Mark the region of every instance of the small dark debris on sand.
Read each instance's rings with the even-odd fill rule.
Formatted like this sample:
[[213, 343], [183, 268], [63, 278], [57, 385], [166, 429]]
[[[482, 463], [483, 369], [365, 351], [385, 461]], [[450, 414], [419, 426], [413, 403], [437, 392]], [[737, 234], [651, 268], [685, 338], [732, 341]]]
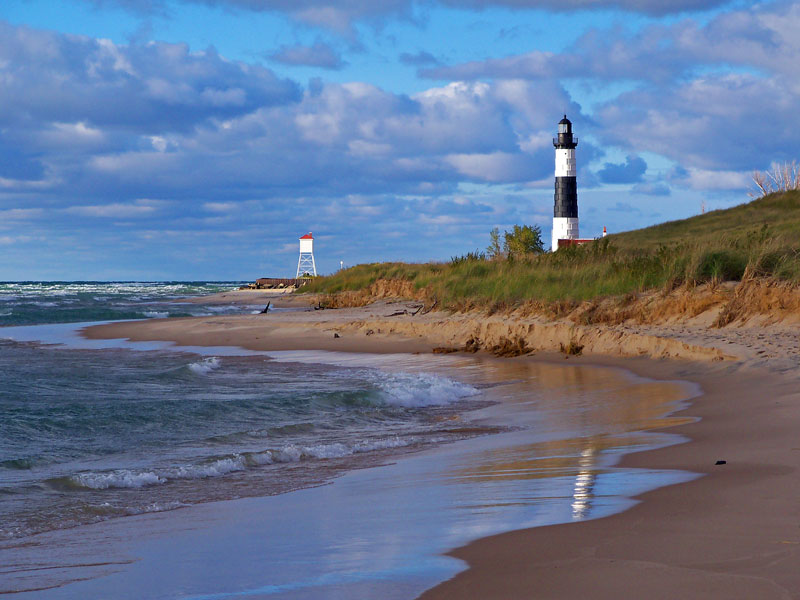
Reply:
[[531, 353], [532, 349], [528, 347], [527, 343], [524, 338], [518, 336], [512, 339], [501, 337], [498, 344], [485, 348], [490, 352], [496, 356], [501, 357], [513, 357], [525, 355]]
[[574, 340], [571, 340], [568, 345], [560, 344], [560, 351], [564, 354], [568, 356], [577, 356], [581, 355], [584, 347], [583, 345], [579, 344]]
[[463, 350], [469, 353], [476, 353], [481, 349], [482, 345], [481, 340], [473, 336], [468, 339], [465, 343]]
[[433, 348], [433, 353], [436, 354], [446, 354], [458, 352], [461, 349], [454, 347], [437, 347]]

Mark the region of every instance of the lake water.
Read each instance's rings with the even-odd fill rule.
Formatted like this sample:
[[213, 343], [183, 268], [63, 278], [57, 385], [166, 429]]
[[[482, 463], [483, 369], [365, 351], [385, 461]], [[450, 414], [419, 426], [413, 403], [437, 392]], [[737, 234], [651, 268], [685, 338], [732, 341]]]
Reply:
[[[689, 479], [689, 474], [622, 469], [614, 465], [622, 453], [676, 442], [674, 436], [646, 432], [676, 419], [663, 416], [695, 391], [680, 383], [657, 383], [614, 370], [522, 360], [497, 361], [478, 356], [353, 355], [319, 352], [251, 352], [228, 348], [175, 348], [165, 344], [82, 340], [77, 332], [86, 321], [255, 312], [259, 307], [188, 304], [177, 300], [234, 288], [236, 283], [0, 283], [0, 376], [0, 566], [0, 593], [39, 589], [19, 596], [51, 598], [122, 597], [409, 598], [461, 568], [438, 554], [476, 537], [516, 528], [598, 517], [631, 505], [630, 496], [652, 487]], [[210, 561], [197, 537], [225, 546], [238, 539], [235, 555]], [[109, 557], [129, 555], [132, 547], [140, 548], [130, 567], [97, 567]], [[159, 591], [145, 584], [158, 574]]]

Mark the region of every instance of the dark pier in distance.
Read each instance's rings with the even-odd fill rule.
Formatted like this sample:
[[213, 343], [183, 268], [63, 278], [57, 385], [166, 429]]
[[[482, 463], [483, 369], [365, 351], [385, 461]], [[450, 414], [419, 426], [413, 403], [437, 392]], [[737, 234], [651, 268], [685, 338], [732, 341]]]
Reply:
[[241, 287], [240, 289], [282, 289], [290, 287], [300, 288], [310, 280], [307, 278], [259, 278], [253, 283]]

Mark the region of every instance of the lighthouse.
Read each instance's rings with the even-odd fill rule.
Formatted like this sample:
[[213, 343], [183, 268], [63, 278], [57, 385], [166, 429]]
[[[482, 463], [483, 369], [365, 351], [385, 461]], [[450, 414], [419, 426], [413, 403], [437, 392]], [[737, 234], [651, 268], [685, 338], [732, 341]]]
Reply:
[[554, 212], [551, 251], [557, 251], [559, 244], [559, 240], [575, 240], [579, 239], [575, 149], [578, 143], [578, 138], [573, 138], [572, 123], [565, 116], [558, 124], [558, 137], [552, 139], [555, 147], [555, 181]]

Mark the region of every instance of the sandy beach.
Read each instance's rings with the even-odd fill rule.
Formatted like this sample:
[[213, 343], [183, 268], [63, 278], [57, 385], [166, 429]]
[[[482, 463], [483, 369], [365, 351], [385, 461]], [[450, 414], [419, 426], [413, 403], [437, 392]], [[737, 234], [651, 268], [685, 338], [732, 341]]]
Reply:
[[624, 513], [583, 523], [531, 529], [480, 540], [452, 553], [470, 564], [469, 570], [424, 594], [422, 598], [566, 598], [584, 596], [595, 598], [800, 598], [800, 523], [797, 500], [800, 489], [796, 476], [800, 453], [796, 433], [799, 422], [797, 384], [768, 371], [733, 368], [708, 369], [706, 365], [658, 363], [637, 359], [624, 361], [626, 368], [656, 377], [675, 376], [699, 382], [704, 392], [685, 413], [701, 419], [672, 429], [690, 438], [689, 443], [649, 452], [626, 455], [621, 464], [638, 467], [684, 469], [704, 475], [698, 480], [649, 492], [640, 497], [641, 503]]
[[86, 331], [88, 337], [171, 341], [184, 345], [234, 345], [265, 350], [318, 348], [351, 352], [429, 352], [436, 346], [460, 346], [472, 335], [488, 345], [510, 335], [522, 335], [537, 355], [511, 361], [563, 361], [557, 345], [577, 339], [585, 346], [583, 356], [569, 358], [579, 364], [621, 367], [656, 380], [686, 380], [699, 383], [703, 395], [694, 399], [684, 414], [698, 419], [669, 429], [689, 438], [691, 442], [624, 456], [623, 466], [689, 471], [703, 476], [689, 483], [661, 488], [640, 496], [640, 503], [625, 512], [591, 521], [522, 530], [482, 539], [452, 551], [452, 556], [465, 560], [470, 568], [423, 594], [422, 598], [620, 598], [795, 598], [800, 597], [800, 483], [795, 474], [800, 460], [797, 364], [797, 329], [778, 325], [711, 329], [702, 323], [693, 325], [580, 327], [568, 322], [549, 322], [536, 318], [511, 320], [500, 316], [452, 315], [435, 312], [413, 315], [414, 303], [388, 301], [357, 309], [314, 311], [306, 307], [311, 302], [292, 296], [286, 306], [295, 310], [272, 314], [106, 324]]

